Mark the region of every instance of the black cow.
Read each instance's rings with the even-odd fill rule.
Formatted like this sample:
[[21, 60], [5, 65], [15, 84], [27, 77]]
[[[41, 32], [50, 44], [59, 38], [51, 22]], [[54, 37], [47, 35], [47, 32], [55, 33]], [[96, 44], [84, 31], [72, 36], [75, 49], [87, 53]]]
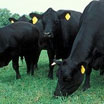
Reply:
[[[38, 53], [42, 52], [40, 51], [44, 49], [47, 50], [48, 55], [49, 59], [49, 64], [50, 62], [49, 66], [50, 68], [51, 64], [51, 60], [53, 60], [53, 56], [52, 56], [54, 52], [53, 52], [52, 48], [49, 47], [50, 45], [52, 47], [52, 44], [49, 39], [48, 41], [47, 38], [43, 38], [42, 35], [43, 37], [43, 26], [41, 20], [37, 20], [39, 19], [33, 15], [32, 17], [31, 14], [32, 14], [34, 13], [30, 13], [30, 16], [32, 18], [30, 21], [29, 19], [24, 16], [26, 15], [24, 15], [18, 19], [13, 18], [9, 18], [9, 20], [11, 23], [23, 21], [25, 22], [29, 22], [33, 24], [38, 28], [39, 32], [39, 41], [38, 39], [39, 43], [39, 46], [40, 52]], [[38, 54], [37, 58], [37, 62], [38, 62], [40, 54]], [[30, 69], [27, 69], [28, 75], [30, 73]], [[37, 67], [37, 64], [34, 66]]]
[[[72, 46], [74, 40], [78, 31], [79, 21], [81, 14], [81, 13], [75, 11], [67, 10], [60, 10], [56, 12], [56, 11], [51, 8], [50, 7], [47, 11], [42, 14], [31, 13], [30, 15], [31, 17], [35, 16], [42, 21], [43, 27], [43, 32], [42, 37], [48, 41], [48, 49], [49, 47], [51, 48], [50, 55], [50, 70], [48, 76], [51, 78], [53, 78], [53, 66], [51, 66], [51, 63], [53, 63], [54, 56], [56, 59], [62, 58], [60, 59], [64, 59], [68, 57], [70, 53]], [[56, 54], [56, 57], [55, 56]]]
[[25, 58], [27, 65], [27, 69], [30, 69], [31, 70], [31, 74], [35, 73], [34, 72], [34, 65], [35, 65], [37, 61], [36, 60], [39, 53], [38, 43], [39, 37], [39, 32], [38, 30], [33, 24], [25, 22], [18, 22], [11, 24], [3, 28], [0, 28], [0, 67], [7, 66], [11, 59], [13, 63], [13, 67], [16, 72], [16, 77], [17, 79], [20, 78], [19, 68], [18, 61], [19, 56], [25, 56]]
[[[33, 15], [32, 17], [31, 14], [32, 14], [34, 13], [30, 13], [30, 16], [32, 19], [30, 20], [24, 16], [24, 15], [17, 20], [14, 18], [9, 18], [9, 21], [12, 23], [21, 21], [28, 22], [32, 23], [33, 24], [38, 28], [39, 32], [39, 48], [41, 53], [41, 50], [45, 49], [45, 51], [46, 49], [48, 54], [49, 60], [49, 64], [50, 62], [49, 67], [51, 66], [51, 60], [53, 60], [52, 55], [53, 55], [53, 51], [52, 48], [48, 47], [53, 45], [51, 44], [50, 40], [46, 40], [48, 39], [46, 38], [41, 37], [43, 36], [43, 26], [41, 20], [37, 20], [39, 19], [37, 17]], [[37, 59], [37, 63], [38, 63], [39, 58], [40, 54], [38, 54]], [[27, 71], [31, 69], [26, 69], [28, 70], [26, 71], [30, 73], [30, 71]], [[37, 64], [35, 66], [37, 67]], [[50, 44], [50, 45], [49, 46], [49, 44]], [[27, 64], [28, 64], [28, 63], [27, 62]]]
[[[33, 23], [32, 21], [28, 19], [24, 14], [22, 17], [21, 15], [21, 17], [17, 19], [13, 18], [14, 17], [9, 18], [9, 21], [12, 23], [23, 21], [26, 22]], [[39, 23], [36, 25], [34, 25], [38, 28], [39, 32], [39, 36], [40, 35], [42, 28], [41, 24]], [[34, 68], [37, 68], [37, 65], [40, 54], [40, 51], [37, 57], [36, 55], [36, 59], [37, 61], [35, 66], [34, 64]], [[27, 74], [30, 74], [31, 70], [30, 71], [29, 67], [27, 67]], [[23, 56], [21, 56], [22, 61], [23, 60]], [[27, 66], [29, 66], [26, 60], [25, 60], [27, 64]], [[34, 23], [34, 24], [37, 22], [37, 21]], [[39, 51], [39, 50], [38, 49], [38, 51]], [[25, 57], [25, 59], [26, 59], [26, 58]], [[32, 74], [33, 74], [33, 73], [32, 72]]]
[[[90, 75], [91, 71], [94, 66], [93, 62], [97, 62], [97, 61], [100, 57], [100, 61], [103, 60], [104, 54], [104, 28], [104, 8], [104, 2], [98, 1], [92, 1], [85, 9], [81, 17], [80, 28], [80, 29], [77, 35], [73, 44], [70, 56], [65, 60], [61, 63], [60, 62], [58, 73], [58, 81], [56, 89], [54, 95], [58, 96], [65, 95], [63, 96], [71, 94], [78, 89], [78, 88], [81, 84], [84, 78], [84, 74], [86, 71], [86, 77], [85, 82], [83, 87], [84, 89], [85, 90], [90, 87]], [[98, 65], [95, 65], [95, 69], [96, 67]], [[97, 59], [96, 56], [96, 55], [98, 55]], [[95, 60], [95, 61], [92, 60], [96, 59]], [[99, 68], [101, 66], [100, 64]], [[103, 64], [104, 66], [104, 61]]]
[[12, 23], [19, 21], [30, 22], [30, 20], [24, 15], [20, 17], [21, 18], [16, 19], [12, 17], [9, 18], [9, 21]]
[[104, 75], [104, 58], [103, 54], [98, 51], [100, 50], [95, 49], [93, 52], [93, 56], [95, 57], [93, 57], [91, 66], [96, 70], [99, 70], [100, 68], [100, 75]]

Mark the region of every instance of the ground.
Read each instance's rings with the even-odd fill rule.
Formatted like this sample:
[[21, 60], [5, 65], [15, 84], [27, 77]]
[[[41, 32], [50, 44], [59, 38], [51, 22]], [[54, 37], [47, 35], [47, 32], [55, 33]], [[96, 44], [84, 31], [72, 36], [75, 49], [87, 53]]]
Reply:
[[22, 63], [20, 59], [20, 67], [21, 79], [17, 80], [15, 78], [15, 73], [12, 67], [11, 62], [8, 66], [1, 68], [0, 69], [0, 104], [104, 104], [104, 76], [100, 76], [99, 73], [99, 71], [95, 71], [93, 70], [91, 77], [91, 89], [90, 87], [87, 91], [83, 92], [81, 88], [83, 87], [81, 86], [75, 93], [68, 97], [63, 97], [53, 98], [53, 93], [55, 89], [57, 81], [56, 74], [55, 74], [58, 67], [59, 66], [55, 66], [54, 75], [54, 79], [52, 80], [48, 79], [47, 74], [48, 76], [48, 58], [46, 52], [47, 51], [42, 51], [38, 65], [38, 70], [35, 71], [35, 75], [33, 76], [28, 76], [26, 73], [26, 67], [25, 62]]

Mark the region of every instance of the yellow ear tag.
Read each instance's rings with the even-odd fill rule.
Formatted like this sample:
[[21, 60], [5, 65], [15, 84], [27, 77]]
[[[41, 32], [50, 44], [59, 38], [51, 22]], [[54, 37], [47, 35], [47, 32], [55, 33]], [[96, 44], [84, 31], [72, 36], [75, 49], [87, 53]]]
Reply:
[[38, 18], [34, 16], [32, 19], [33, 24], [36, 24], [38, 20]]
[[13, 19], [12, 21], [11, 19], [11, 23], [14, 23]]
[[65, 19], [68, 21], [70, 18], [71, 17], [69, 13], [68, 12], [65, 16]]
[[83, 65], [81, 65], [81, 73], [84, 74], [85, 73], [85, 69]]

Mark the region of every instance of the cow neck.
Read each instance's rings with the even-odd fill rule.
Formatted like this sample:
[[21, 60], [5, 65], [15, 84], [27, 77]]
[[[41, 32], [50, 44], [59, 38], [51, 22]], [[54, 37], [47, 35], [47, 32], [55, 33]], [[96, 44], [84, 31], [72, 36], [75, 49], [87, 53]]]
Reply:
[[79, 31], [73, 44], [72, 50], [70, 55], [70, 59], [78, 63], [83, 62], [89, 61], [87, 60], [90, 58], [91, 52], [93, 49], [92, 45], [93, 43], [93, 31], [90, 31], [90, 28], [88, 31], [85, 26], [85, 28], [81, 27], [80, 31]]
[[55, 38], [54, 36], [54, 42], [56, 46], [56, 49], [62, 49], [63, 45], [63, 39], [61, 29], [61, 27], [60, 27], [54, 32], [55, 36], [54, 34]]

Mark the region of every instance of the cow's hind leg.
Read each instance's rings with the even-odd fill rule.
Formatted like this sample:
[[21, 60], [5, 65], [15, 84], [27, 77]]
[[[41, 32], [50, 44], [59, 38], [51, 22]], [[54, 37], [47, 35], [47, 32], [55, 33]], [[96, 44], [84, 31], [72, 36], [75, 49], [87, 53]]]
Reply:
[[37, 64], [35, 64], [35, 66], [33, 62], [31, 62], [31, 74], [33, 77], [34, 73], [35, 68], [36, 70]]
[[[35, 70], [37, 68], [38, 70], [38, 64], [39, 58], [41, 51], [42, 50], [37, 49], [35, 52], [35, 57], [33, 58], [36, 58], [32, 60], [34, 60], [34, 64], [33, 62], [34, 66], [33, 66]], [[33, 73], [34, 75], [34, 72]], [[31, 72], [31, 74], [32, 74], [32, 73]]]
[[16, 57], [12, 59], [12, 65], [16, 73], [16, 79], [20, 79], [21, 77], [19, 70], [19, 66], [18, 61], [19, 61], [19, 57]]
[[85, 81], [83, 87], [83, 91], [88, 90], [86, 89], [90, 88], [90, 75], [92, 71], [92, 68], [90, 67], [88, 67], [86, 71], [86, 76]]
[[30, 57], [26, 55], [25, 57], [25, 61], [27, 66], [27, 74], [30, 75], [31, 68], [31, 64]]
[[30, 55], [31, 59], [31, 75], [34, 75], [34, 72], [37, 67], [37, 64], [39, 59], [40, 53], [41, 51], [38, 49], [37, 48], [34, 52], [34, 54], [33, 52], [31, 57]]
[[100, 75], [104, 75], [104, 68], [101, 68], [100, 71]]

